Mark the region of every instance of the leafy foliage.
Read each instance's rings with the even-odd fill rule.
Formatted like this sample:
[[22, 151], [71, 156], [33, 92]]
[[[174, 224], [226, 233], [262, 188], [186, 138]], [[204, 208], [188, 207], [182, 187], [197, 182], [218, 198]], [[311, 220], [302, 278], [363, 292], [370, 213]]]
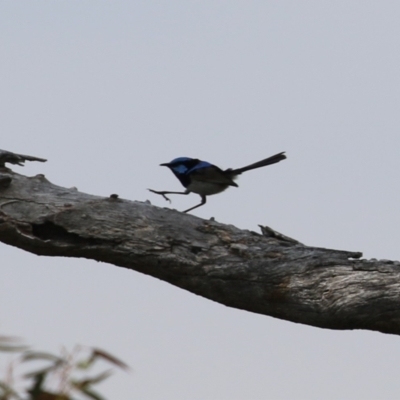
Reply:
[[[112, 369], [95, 373], [91, 372], [97, 368], [98, 361], [102, 361], [124, 370], [129, 370], [128, 366], [116, 357], [100, 349], [77, 346], [71, 351], [62, 348], [60, 355], [29, 350], [28, 346], [20, 345], [20, 339], [6, 336], [0, 336], [0, 352], [16, 352], [21, 354], [14, 362], [9, 364], [5, 379], [0, 381], [0, 400], [76, 400], [77, 398], [97, 400], [104, 400], [106, 399], [92, 388], [106, 379], [113, 373]], [[19, 369], [34, 364], [34, 369], [28, 373], [18, 374], [20, 383], [17, 389], [15, 382], [15, 363]]]

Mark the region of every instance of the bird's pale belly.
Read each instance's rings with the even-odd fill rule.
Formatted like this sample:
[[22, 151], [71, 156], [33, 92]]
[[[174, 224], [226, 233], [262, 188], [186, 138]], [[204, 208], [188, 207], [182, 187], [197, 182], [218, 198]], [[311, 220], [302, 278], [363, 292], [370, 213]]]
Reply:
[[187, 187], [189, 191], [200, 195], [207, 196], [219, 193], [227, 189], [229, 185], [220, 184], [216, 183], [197, 181], [195, 181], [190, 183]]

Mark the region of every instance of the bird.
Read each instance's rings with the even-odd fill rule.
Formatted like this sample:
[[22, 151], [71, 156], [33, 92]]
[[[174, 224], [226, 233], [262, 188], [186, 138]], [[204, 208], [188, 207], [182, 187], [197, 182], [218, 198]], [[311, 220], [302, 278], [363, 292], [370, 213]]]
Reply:
[[200, 203], [184, 211], [186, 213], [204, 205], [208, 196], [220, 193], [231, 187], [238, 187], [237, 183], [233, 181], [242, 173], [248, 171], [277, 163], [287, 158], [284, 151], [270, 157], [244, 167], [235, 169], [231, 168], [224, 170], [208, 162], [194, 158], [184, 157], [175, 158], [171, 162], [160, 164], [160, 166], [164, 166], [169, 168], [180, 182], [186, 189], [184, 192], [166, 191], [156, 191], [152, 189], [147, 189], [151, 192], [163, 196], [165, 200], [170, 201], [166, 194], [175, 194], [186, 195], [193, 193], [200, 195], [201, 199]]

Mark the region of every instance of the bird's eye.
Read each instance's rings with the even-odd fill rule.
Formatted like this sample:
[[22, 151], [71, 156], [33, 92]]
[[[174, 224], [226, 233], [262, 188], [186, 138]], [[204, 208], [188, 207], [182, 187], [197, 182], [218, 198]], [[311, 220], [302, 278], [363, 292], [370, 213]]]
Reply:
[[177, 173], [182, 174], [186, 173], [188, 169], [185, 165], [179, 164], [181, 165], [177, 165], [172, 167], [173, 171]]

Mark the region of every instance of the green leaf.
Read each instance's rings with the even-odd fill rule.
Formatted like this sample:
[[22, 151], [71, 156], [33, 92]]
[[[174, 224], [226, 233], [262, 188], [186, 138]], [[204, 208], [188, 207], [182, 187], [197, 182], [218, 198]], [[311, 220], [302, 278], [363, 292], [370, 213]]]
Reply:
[[82, 388], [80, 391], [84, 394], [91, 399], [96, 400], [107, 400], [104, 397], [93, 391], [87, 388]]
[[27, 392], [31, 394], [34, 400], [42, 391], [42, 387], [44, 383], [46, 377], [46, 373], [40, 373], [36, 375], [31, 388], [26, 390], [28, 391]]
[[99, 382], [103, 381], [112, 375], [113, 371], [112, 370], [108, 370], [101, 373], [91, 378], [87, 378], [80, 380], [76, 380], [72, 382], [73, 386], [77, 388], [78, 389], [86, 388], [88, 386], [99, 383]]
[[65, 363], [66, 361], [65, 359], [61, 358], [50, 353], [29, 351], [25, 353], [22, 358], [22, 361], [41, 360], [53, 361], [59, 363]]
[[10, 345], [0, 344], [0, 352], [22, 352], [27, 350], [28, 348], [28, 346], [19, 345], [21, 346], [14, 345]]
[[130, 369], [129, 366], [122, 361], [116, 357], [100, 349], [94, 348], [92, 350], [92, 354], [91, 358], [94, 360], [98, 358], [104, 359], [105, 360], [121, 368], [121, 369], [128, 370]]
[[0, 334], [0, 352], [19, 352], [24, 351], [28, 349], [28, 346], [20, 344], [18, 343], [22, 341], [20, 338], [16, 337], [6, 336], [1, 336]]

